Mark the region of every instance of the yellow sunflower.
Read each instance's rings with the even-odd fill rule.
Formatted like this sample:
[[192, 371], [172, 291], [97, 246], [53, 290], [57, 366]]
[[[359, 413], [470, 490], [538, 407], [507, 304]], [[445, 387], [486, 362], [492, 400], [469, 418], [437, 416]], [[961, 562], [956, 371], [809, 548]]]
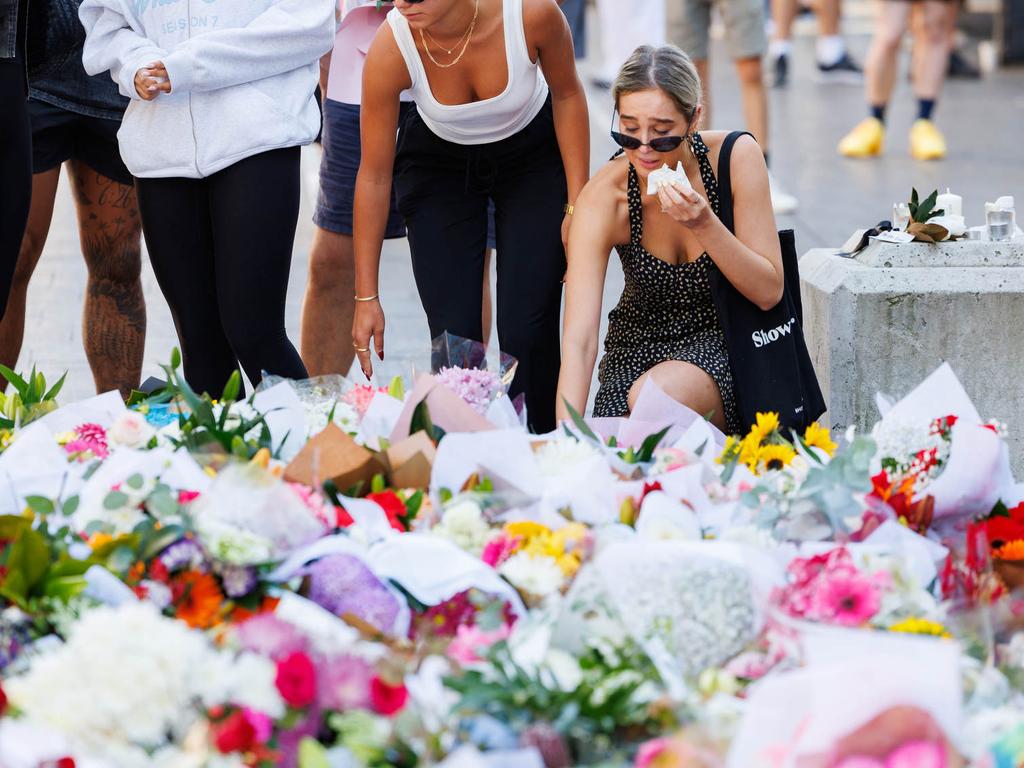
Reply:
[[739, 461], [746, 465], [752, 471], [756, 471], [762, 442], [761, 438], [752, 432], [741, 441], [739, 449]]
[[737, 457], [740, 451], [741, 441], [734, 436], [728, 436], [722, 452], [716, 460], [720, 464], [724, 464]]
[[779, 430], [780, 424], [778, 414], [773, 412], [763, 413], [756, 413], [756, 424], [752, 425], [750, 432], [746, 438], [754, 440], [758, 443], [763, 443], [773, 433]]
[[803, 437], [805, 443], [810, 447], [815, 447], [821, 449], [830, 456], [834, 455], [838, 445], [831, 439], [831, 435], [829, 430], [821, 426], [818, 422], [814, 422], [807, 428]]
[[796, 452], [790, 444], [772, 444], [762, 447], [758, 453], [757, 460], [757, 465], [764, 470], [780, 470], [789, 464], [796, 455]]

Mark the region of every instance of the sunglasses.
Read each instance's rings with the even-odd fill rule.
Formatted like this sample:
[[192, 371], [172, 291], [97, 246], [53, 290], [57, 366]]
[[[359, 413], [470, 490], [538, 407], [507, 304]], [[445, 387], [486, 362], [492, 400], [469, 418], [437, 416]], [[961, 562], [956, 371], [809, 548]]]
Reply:
[[[689, 139], [689, 133], [682, 136], [667, 136], [654, 138], [647, 142], [642, 142], [639, 138], [611, 130], [611, 137], [621, 148], [629, 150], [637, 150], [644, 146], [648, 146], [656, 152], [665, 153], [674, 151], [685, 141]], [[613, 110], [612, 119], [612, 126], [615, 126], [615, 113]], [[692, 124], [693, 115], [689, 119]]]

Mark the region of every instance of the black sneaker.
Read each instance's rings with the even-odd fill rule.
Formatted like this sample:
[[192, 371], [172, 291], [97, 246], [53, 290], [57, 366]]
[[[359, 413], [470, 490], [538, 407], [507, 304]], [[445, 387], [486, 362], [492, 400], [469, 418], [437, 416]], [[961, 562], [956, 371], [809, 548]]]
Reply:
[[982, 78], [980, 70], [976, 67], [965, 57], [959, 51], [954, 49], [950, 55], [947, 76], [951, 78], [969, 79], [973, 80]]
[[773, 75], [772, 88], [784, 88], [788, 83], [788, 56], [784, 53], [775, 58], [773, 65]]
[[831, 65], [818, 64], [819, 79], [824, 82], [842, 84], [859, 85], [863, 83], [863, 72], [860, 66], [850, 57], [848, 53], [844, 53], [840, 59]]

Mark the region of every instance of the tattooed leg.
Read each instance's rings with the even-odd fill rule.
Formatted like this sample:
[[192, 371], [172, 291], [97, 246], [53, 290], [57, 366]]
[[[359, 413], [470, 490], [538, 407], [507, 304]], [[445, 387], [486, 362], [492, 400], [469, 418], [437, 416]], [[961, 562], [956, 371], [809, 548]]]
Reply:
[[[13, 369], [17, 364], [23, 341], [26, 310], [26, 301], [29, 282], [43, 250], [52, 218], [60, 171], [61, 166], [33, 175], [30, 212], [25, 233], [23, 237], [13, 278], [6, 311], [0, 324], [0, 363]], [[0, 390], [6, 388], [7, 381], [0, 376]]]
[[83, 315], [83, 336], [86, 353], [98, 392], [118, 389], [125, 398], [139, 384], [145, 343], [146, 313], [141, 283], [141, 227], [134, 187], [121, 184], [98, 173], [80, 161], [71, 162], [71, 175], [78, 213], [81, 245], [88, 270], [88, 278]]

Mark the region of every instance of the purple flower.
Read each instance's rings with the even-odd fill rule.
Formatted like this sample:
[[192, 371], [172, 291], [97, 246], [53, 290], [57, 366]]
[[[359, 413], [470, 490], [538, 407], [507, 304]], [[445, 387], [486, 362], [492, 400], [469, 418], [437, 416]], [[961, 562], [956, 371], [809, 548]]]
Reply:
[[371, 707], [370, 685], [374, 675], [374, 671], [368, 662], [359, 657], [344, 655], [323, 660], [318, 666], [319, 703], [324, 709], [340, 711]]
[[222, 565], [219, 569], [219, 573], [225, 594], [228, 598], [235, 599], [243, 597], [253, 591], [258, 586], [258, 576], [254, 568], [244, 566]]
[[164, 566], [171, 572], [183, 569], [205, 571], [205, 554], [200, 544], [192, 538], [182, 538], [166, 548], [161, 555], [160, 559]]
[[236, 636], [241, 646], [245, 649], [273, 659], [283, 658], [295, 653], [308, 653], [307, 639], [293, 626], [270, 613], [264, 613], [254, 616], [236, 627]]
[[393, 632], [400, 608], [398, 600], [395, 596], [358, 557], [346, 554], [333, 554], [319, 560], [308, 568], [309, 584], [308, 598], [338, 616], [350, 614], [364, 621], [385, 633]]
[[437, 380], [456, 394], [465, 402], [480, 414], [484, 414], [495, 396], [501, 390], [501, 382], [497, 374], [483, 369], [467, 368], [453, 368], [443, 368], [434, 376]]

